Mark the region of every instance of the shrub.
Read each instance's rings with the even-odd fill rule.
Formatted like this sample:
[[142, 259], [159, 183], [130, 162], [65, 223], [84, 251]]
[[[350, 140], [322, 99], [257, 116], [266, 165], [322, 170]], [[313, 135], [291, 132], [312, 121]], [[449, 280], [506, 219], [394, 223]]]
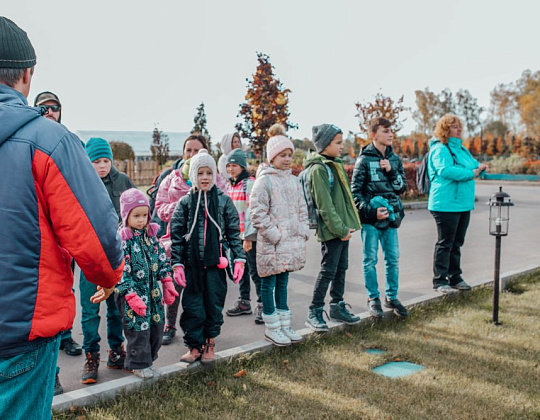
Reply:
[[508, 157], [497, 157], [491, 160], [489, 164], [490, 169], [488, 170], [492, 173], [499, 173], [520, 174], [525, 173], [526, 167], [525, 168], [526, 159], [518, 154], [513, 154]]
[[540, 175], [540, 160], [536, 160], [538, 161], [529, 161], [524, 164], [525, 172], [527, 174], [536, 175]]

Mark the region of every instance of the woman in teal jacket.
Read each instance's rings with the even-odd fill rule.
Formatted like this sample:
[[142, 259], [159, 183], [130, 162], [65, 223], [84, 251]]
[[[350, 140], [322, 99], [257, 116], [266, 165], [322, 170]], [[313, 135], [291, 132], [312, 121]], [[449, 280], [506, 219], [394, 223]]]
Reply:
[[433, 282], [433, 288], [444, 294], [453, 293], [459, 290], [471, 290], [470, 286], [461, 277], [462, 272], [460, 267], [461, 247], [463, 245], [470, 218], [470, 211], [474, 209], [475, 189], [475, 178], [488, 167], [484, 164], [480, 164], [462, 144], [461, 138], [463, 125], [460, 119], [452, 114], [447, 114], [438, 121], [433, 138], [430, 142], [430, 149], [428, 171], [431, 183], [428, 202], [428, 207], [436, 222], [438, 233], [438, 240], [435, 246], [433, 269], [434, 273]]

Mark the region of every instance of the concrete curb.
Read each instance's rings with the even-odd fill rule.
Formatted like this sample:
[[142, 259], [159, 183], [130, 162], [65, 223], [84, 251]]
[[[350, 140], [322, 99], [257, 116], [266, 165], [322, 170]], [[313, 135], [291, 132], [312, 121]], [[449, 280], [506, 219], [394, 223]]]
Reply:
[[[171, 377], [178, 374], [205, 368], [198, 362], [191, 365], [184, 363], [178, 363], [157, 369], [159, 376], [150, 380], [143, 380], [133, 376], [125, 377], [62, 394], [54, 397], [52, 409], [59, 411], [69, 410], [72, 406], [90, 406], [102, 402], [113, 399], [123, 393], [134, 391], [163, 379]], [[263, 339], [255, 342], [225, 350], [216, 353], [216, 363], [225, 362], [233, 358], [240, 358], [241, 356], [257, 352], [264, 352], [276, 349], [273, 345]], [[535, 273], [540, 270], [540, 265], [532, 265], [523, 269], [506, 272], [501, 276], [501, 284], [503, 289], [511, 282], [518, 277]], [[406, 301], [402, 303], [409, 308], [442, 300], [445, 296], [434, 291], [423, 296]], [[486, 279], [470, 283], [473, 288], [486, 287], [492, 283], [494, 279]], [[328, 321], [329, 330], [337, 331], [345, 327], [344, 324]], [[367, 311], [359, 314], [361, 320], [360, 325], [369, 321], [372, 317]], [[303, 336], [317, 334], [308, 328], [296, 331]], [[384, 319], [389, 319], [392, 315], [392, 311], [386, 311]]]

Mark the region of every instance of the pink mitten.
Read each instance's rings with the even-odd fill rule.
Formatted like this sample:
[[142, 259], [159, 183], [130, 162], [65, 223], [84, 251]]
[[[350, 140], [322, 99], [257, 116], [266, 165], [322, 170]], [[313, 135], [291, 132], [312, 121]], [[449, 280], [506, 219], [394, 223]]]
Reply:
[[245, 267], [244, 262], [236, 261], [234, 267], [233, 279], [235, 284], [239, 284], [238, 283], [243, 276]]
[[137, 315], [141, 316], [145, 316], [146, 314], [146, 310], [147, 306], [145, 304], [138, 295], [134, 292], [131, 293], [125, 296], [125, 298], [129, 305]]
[[167, 277], [163, 279], [162, 280], [163, 296], [165, 304], [170, 305], [174, 304], [175, 298], [179, 296], [179, 294], [175, 289], [174, 285], [172, 283], [172, 279], [169, 277]]
[[183, 287], [186, 287], [186, 282], [184, 268], [184, 267], [180, 265], [173, 268], [174, 272], [173, 277], [177, 284]]

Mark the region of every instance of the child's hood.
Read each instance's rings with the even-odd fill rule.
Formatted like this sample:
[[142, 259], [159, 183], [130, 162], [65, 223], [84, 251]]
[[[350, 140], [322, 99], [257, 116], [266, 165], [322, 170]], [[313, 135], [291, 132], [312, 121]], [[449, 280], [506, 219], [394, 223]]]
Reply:
[[258, 169], [257, 172], [257, 178], [267, 175], [274, 176], [283, 176], [292, 174], [290, 170], [279, 170], [267, 164], [261, 164]]
[[327, 159], [323, 156], [315, 151], [310, 149], [307, 154], [306, 158], [303, 161], [303, 165], [305, 169], [315, 163], [324, 163]]
[[232, 148], [232, 142], [235, 133], [231, 133], [229, 134], [225, 134], [222, 139], [220, 144], [221, 150], [223, 154], [227, 155], [231, 152]]
[[333, 160], [329, 159], [317, 152], [312, 150], [309, 150], [306, 158], [304, 159], [303, 164], [304, 168], [307, 168], [315, 163], [319, 163], [330, 164], [333, 162], [341, 163], [342, 162], [340, 158], [334, 158]]
[[0, 112], [0, 119], [2, 123], [0, 126], [0, 145], [8, 139], [17, 131], [31, 121], [42, 117], [39, 109], [27, 106], [26, 98], [19, 92], [7, 86], [0, 84]]
[[436, 138], [437, 137], [432, 137], [429, 141], [429, 145], [430, 149], [436, 144], [441, 142], [440, 139]]
[[[135, 236], [140, 236], [141, 231], [137, 230], [136, 230], [138, 234], [134, 236], [134, 233], [132, 229], [128, 227], [123, 227], [118, 230], [120, 231], [119, 232], [120, 236], [123, 241], [127, 241], [131, 239]], [[160, 229], [160, 225], [156, 223], [149, 223], [148, 227], [146, 231], [147, 235], [150, 237], [155, 237]]]

